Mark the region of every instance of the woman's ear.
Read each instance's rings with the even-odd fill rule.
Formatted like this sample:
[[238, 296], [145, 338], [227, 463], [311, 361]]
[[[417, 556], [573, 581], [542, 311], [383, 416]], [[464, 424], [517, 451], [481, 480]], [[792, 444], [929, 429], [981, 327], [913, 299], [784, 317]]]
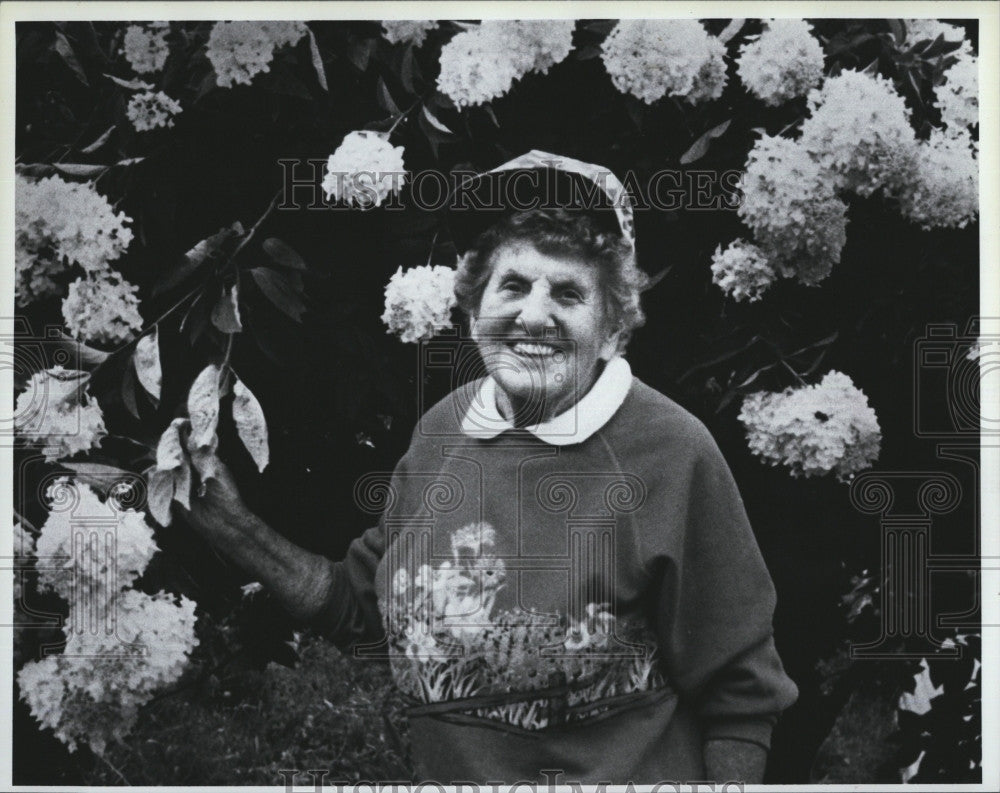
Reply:
[[599, 354], [600, 359], [606, 362], [611, 360], [619, 354], [621, 342], [624, 330], [620, 324], [609, 329], [609, 331], [600, 349]]

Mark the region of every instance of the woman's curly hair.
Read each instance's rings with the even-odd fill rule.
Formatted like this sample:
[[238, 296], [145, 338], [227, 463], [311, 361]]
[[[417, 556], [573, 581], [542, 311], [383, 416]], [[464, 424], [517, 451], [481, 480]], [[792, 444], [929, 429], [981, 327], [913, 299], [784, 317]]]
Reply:
[[506, 216], [481, 234], [460, 260], [455, 281], [455, 293], [459, 307], [471, 318], [477, 314], [485, 288], [492, 273], [493, 257], [498, 249], [509, 244], [526, 243], [545, 255], [576, 258], [592, 264], [598, 269], [607, 314], [612, 324], [620, 330], [619, 352], [623, 352], [634, 330], [644, 324], [645, 316], [640, 303], [640, 296], [648, 282], [647, 276], [636, 266], [634, 251], [621, 235], [601, 231], [586, 212], [556, 208], [514, 212]]

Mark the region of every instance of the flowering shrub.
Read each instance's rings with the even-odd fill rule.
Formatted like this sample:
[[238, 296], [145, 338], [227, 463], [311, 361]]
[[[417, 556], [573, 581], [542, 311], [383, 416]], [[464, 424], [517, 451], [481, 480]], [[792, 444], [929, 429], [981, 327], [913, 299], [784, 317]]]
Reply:
[[[39, 571], [40, 589], [55, 592], [72, 605], [79, 600], [85, 609], [88, 599], [99, 596], [106, 600], [120, 590], [130, 587], [146, 568], [158, 548], [144, 514], [131, 509], [121, 509], [114, 503], [103, 503], [88, 485], [63, 477], [48, 487], [45, 498], [53, 505], [37, 539], [36, 554], [47, 563]], [[94, 524], [87, 526], [87, 518]]]
[[332, 198], [362, 207], [378, 206], [392, 193], [398, 193], [405, 179], [402, 145], [394, 147], [389, 143], [387, 135], [366, 131], [356, 131], [348, 134], [337, 149], [328, 159], [326, 173], [322, 186], [328, 198]]
[[918, 166], [911, 182], [905, 186], [900, 197], [901, 209], [904, 215], [925, 229], [945, 227], [963, 228], [977, 217], [979, 202], [979, 164], [971, 139], [966, 132], [949, 133], [933, 129], [928, 141], [920, 141], [917, 160]]
[[572, 49], [573, 20], [510, 21], [506, 20], [487, 20], [477, 27], [458, 34], [442, 48], [437, 87], [459, 107], [479, 105], [507, 94], [514, 82], [530, 72], [547, 72], [551, 66], [564, 60]]
[[125, 281], [119, 274], [110, 271], [95, 277], [81, 277], [69, 285], [67, 296], [62, 303], [62, 312], [66, 326], [75, 338], [106, 343], [118, 343], [128, 341], [142, 326], [142, 317], [138, 311], [139, 299], [136, 294], [138, 287]]
[[181, 105], [161, 91], [155, 92], [148, 91], [135, 95], [130, 99], [126, 112], [129, 119], [137, 131], [146, 131], [160, 127], [172, 127], [174, 123], [173, 116], [182, 111]]
[[206, 46], [206, 54], [216, 72], [218, 86], [229, 88], [236, 84], [249, 85], [257, 74], [270, 71], [275, 49], [284, 46], [295, 43], [307, 33], [307, 27], [301, 22], [255, 22], [254, 21], [217, 22], [213, 27]]
[[169, 46], [166, 41], [166, 37], [169, 33], [169, 23], [163, 22], [153, 22], [142, 25], [130, 25], [126, 28], [121, 51], [134, 71], [140, 74], [158, 72], [163, 69], [169, 53]]
[[744, 399], [739, 418], [746, 428], [750, 450], [772, 465], [784, 464], [794, 476], [810, 477], [833, 472], [839, 481], [847, 481], [860, 471], [871, 466], [878, 457], [881, 445], [881, 431], [876, 416], [863, 392], [855, 387], [850, 377], [840, 372], [831, 371], [816, 385], [791, 388], [779, 393], [755, 392]]
[[713, 281], [730, 297], [738, 302], [745, 300], [752, 302], [758, 301], [775, 279], [775, 272], [763, 251], [758, 247], [740, 239], [734, 241], [724, 250], [718, 246], [712, 259], [712, 267]]
[[942, 122], [947, 126], [960, 128], [978, 125], [978, 59], [971, 55], [960, 59], [944, 73], [944, 82], [934, 88], [935, 102], [941, 113]]
[[[106, 198], [99, 194], [91, 183], [79, 184], [65, 182], [59, 176], [51, 176], [35, 182], [18, 175], [15, 187], [16, 236], [15, 247], [20, 278], [30, 281], [29, 271], [35, 260], [33, 254], [41, 254], [42, 270], [50, 273], [52, 259], [77, 264], [89, 273], [106, 272], [108, 263], [122, 256], [132, 240], [131, 219], [122, 212], [115, 212]], [[41, 290], [48, 291], [47, 283]]]
[[804, 96], [821, 82], [823, 76], [824, 54], [821, 45], [811, 32], [811, 26], [803, 20], [785, 19], [766, 20], [764, 32], [754, 40], [741, 45], [737, 68], [740, 78], [748, 90], [767, 105], [776, 106], [796, 97]]
[[173, 596], [160, 592], [152, 596], [130, 589], [115, 600], [113, 608], [116, 628], [111, 634], [102, 630], [77, 632], [72, 630], [73, 614], [65, 630], [67, 641], [65, 653], [26, 663], [17, 674], [18, 685], [33, 715], [74, 752], [79, 741], [85, 742], [96, 754], [104, 754], [110, 741], [121, 741], [134, 726], [141, 706], [150, 700], [157, 691], [177, 680], [198, 641], [194, 632], [194, 602], [181, 596], [177, 604]]
[[86, 392], [86, 373], [70, 371], [58, 367], [33, 374], [25, 389], [17, 398], [15, 410], [15, 430], [27, 441], [42, 444], [42, 452], [46, 460], [53, 461], [69, 457], [97, 446], [107, 433], [101, 408]]
[[727, 81], [724, 44], [708, 34], [697, 20], [623, 20], [617, 24], [602, 44], [602, 56], [605, 67], [616, 88], [623, 93], [629, 93], [650, 104], [665, 96], [681, 97], [692, 105], [720, 97]]
[[451, 312], [456, 304], [454, 289], [455, 269], [440, 265], [415, 267], [404, 271], [401, 266], [391, 278], [385, 289], [385, 311], [381, 318], [388, 328], [388, 332], [397, 335], [404, 343], [413, 343], [431, 338], [439, 327], [449, 324]]
[[[226, 461], [242, 493], [277, 531], [336, 557], [368, 515], [322, 483], [348, 482], [396, 464], [422, 408], [480, 368], [415, 367], [415, 344], [452, 322], [454, 252], [446, 214], [423, 211], [436, 186], [413, 176], [482, 172], [537, 146], [615, 172], [633, 195], [635, 210], [617, 207], [642, 271], [644, 312], [651, 318], [626, 351], [635, 374], [703, 419], [732, 462], [747, 451], [794, 476], [735, 466], [755, 530], [779, 543], [805, 518], [819, 527], [785, 568], [816, 570], [825, 581], [879, 564], [870, 528], [835, 483], [875, 463], [896, 470], [940, 469], [934, 448], [899, 430], [899, 411], [879, 422], [871, 406], [911, 404], [907, 349], [923, 322], [964, 322], [978, 306], [978, 106], [974, 24], [951, 25], [932, 20], [596, 20], [563, 20], [93, 23], [18, 23], [15, 203], [16, 367], [16, 523], [25, 552], [37, 536], [46, 561], [34, 568], [20, 555], [22, 607], [69, 596], [60, 616], [78, 627], [86, 604], [67, 584], [90, 574], [46, 562], [68, 559], [71, 512], [44, 498], [50, 483], [71, 474], [87, 511], [110, 514], [102, 476], [145, 476], [145, 503], [116, 507], [121, 575], [101, 608], [120, 608], [158, 630], [171, 649], [113, 653], [106, 636], [73, 634], [90, 667], [68, 654], [39, 660], [39, 645], [52, 639], [30, 623], [18, 627], [16, 688], [36, 719], [68, 743], [105, 752], [112, 764], [91, 772], [75, 757], [68, 767], [106, 782], [112, 765], [148, 784], [194, 782], [174, 769], [176, 728], [142, 706], [192, 659], [203, 672], [191, 693], [205, 714], [215, 701], [201, 689], [219, 676], [218, 660], [236, 656], [243, 667], [287, 657], [300, 643], [285, 621], [252, 620], [217, 639], [221, 647], [193, 646], [190, 601], [120, 589], [123, 585], [206, 594], [205, 610], [266, 609], [267, 597], [226, 573], [193, 535], [184, 512]], [[568, 672], [593, 672], [612, 612], [596, 597], [580, 622], [553, 627], [523, 613], [492, 614], [497, 630], [460, 619], [473, 608], [467, 556], [460, 553], [397, 583], [425, 590], [424, 606], [454, 618], [445, 631], [402, 630], [397, 639], [426, 666], [407, 691], [429, 698], [538, 672], [536, 646], [555, 641], [572, 652]], [[793, 678], [812, 682], [816, 648], [843, 632], [839, 622], [801, 618], [791, 610], [775, 633]], [[814, 710], [798, 708], [772, 750], [778, 782], [801, 783], [815, 750]], [[530, 729], [547, 725], [550, 704], [533, 702], [480, 707], [468, 714]], [[114, 746], [142, 718], [142, 736], [162, 742], [171, 765], [156, 773], [137, 760], [147, 752]], [[600, 684], [637, 692], [653, 679], [657, 665], [647, 659], [615, 669]], [[702, 175], [745, 176], [740, 190], [723, 178], [706, 192], [717, 212], [695, 201]], [[803, 583], [778, 569], [779, 598], [797, 598]], [[491, 556], [487, 534], [468, 533], [473, 555]], [[457, 645], [473, 660], [460, 669], [441, 662]], [[81, 563], [111, 564], [89, 547], [75, 549]], [[270, 498], [290, 482], [303, 483], [291, 499]], [[897, 685], [889, 663], [870, 673]], [[975, 757], [961, 755], [948, 768], [974, 768]], [[926, 756], [919, 773], [931, 779], [937, 758]], [[35, 734], [18, 723], [19, 740]]]
[[399, 20], [382, 20], [383, 34], [386, 40], [393, 44], [404, 43], [419, 47], [424, 43], [428, 32], [438, 27], [437, 20], [421, 21]]
[[782, 275], [795, 277], [803, 284], [814, 286], [828, 276], [834, 264], [840, 261], [841, 252], [846, 240], [847, 206], [836, 194], [836, 183], [829, 172], [816, 161], [801, 143], [785, 138], [764, 135], [748, 153], [743, 187], [744, 200], [738, 211], [741, 218], [753, 230], [755, 240], [765, 252], [767, 257]]
[[890, 81], [882, 77], [845, 69], [838, 76], [827, 79], [820, 88], [810, 92], [808, 100], [810, 115], [803, 123], [801, 143], [825, 169], [835, 176], [837, 187], [866, 197], [881, 188], [891, 195], [908, 182], [915, 166], [915, 133], [910, 122], [910, 111]]

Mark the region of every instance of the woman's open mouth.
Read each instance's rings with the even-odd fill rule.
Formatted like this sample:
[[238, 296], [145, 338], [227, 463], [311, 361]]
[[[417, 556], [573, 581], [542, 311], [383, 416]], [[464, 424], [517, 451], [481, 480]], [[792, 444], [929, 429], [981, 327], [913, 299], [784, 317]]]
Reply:
[[561, 349], [545, 342], [537, 342], [515, 341], [507, 345], [518, 355], [524, 357], [544, 359], [556, 358], [556, 356], [562, 357], [564, 354]]

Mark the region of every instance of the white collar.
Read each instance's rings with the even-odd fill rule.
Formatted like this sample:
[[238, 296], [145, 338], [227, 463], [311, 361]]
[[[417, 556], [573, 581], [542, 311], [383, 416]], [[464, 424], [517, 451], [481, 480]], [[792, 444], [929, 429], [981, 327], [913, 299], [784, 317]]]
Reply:
[[[626, 398], [632, 383], [632, 373], [628, 362], [623, 357], [616, 357], [605, 365], [603, 372], [585, 396], [566, 411], [544, 422], [524, 428], [541, 440], [556, 446], [570, 445], [583, 442], [605, 425], [618, 410]], [[489, 439], [515, 427], [512, 423], [501, 415], [496, 404], [496, 381], [491, 377], [486, 377], [467, 411], [461, 425], [462, 432], [471, 437]]]

